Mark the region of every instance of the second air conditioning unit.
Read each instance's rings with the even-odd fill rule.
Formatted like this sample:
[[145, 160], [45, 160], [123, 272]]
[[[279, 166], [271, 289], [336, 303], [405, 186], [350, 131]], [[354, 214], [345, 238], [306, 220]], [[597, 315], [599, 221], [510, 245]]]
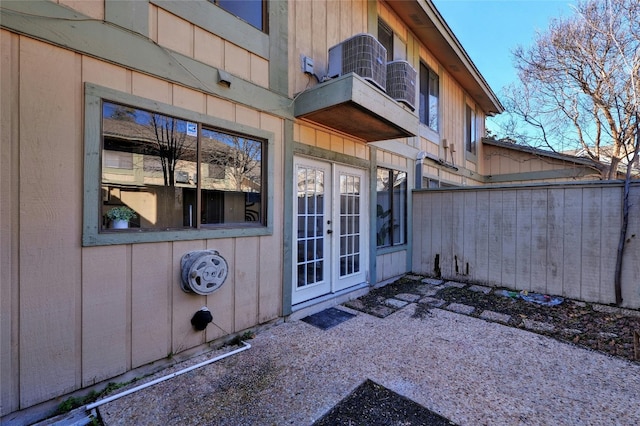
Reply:
[[385, 92], [386, 90], [386, 76], [387, 72], [386, 63], [386, 49], [376, 38], [369, 34], [362, 33], [354, 36], [329, 49], [328, 73], [328, 77], [332, 78], [353, 72], [369, 81]]
[[399, 60], [387, 63], [387, 75], [386, 82], [387, 94], [392, 98], [407, 105], [411, 110], [415, 110], [416, 83], [417, 71], [406, 61]]

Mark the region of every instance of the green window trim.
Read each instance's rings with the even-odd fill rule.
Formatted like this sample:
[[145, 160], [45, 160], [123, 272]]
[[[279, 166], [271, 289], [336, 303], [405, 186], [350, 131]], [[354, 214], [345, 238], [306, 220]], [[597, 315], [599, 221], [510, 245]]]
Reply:
[[376, 172], [376, 245], [378, 249], [389, 247], [405, 246], [407, 242], [408, 200], [408, 187], [407, 179], [408, 175], [406, 172], [378, 166]]
[[[180, 17], [196, 25], [257, 55], [269, 59], [270, 55], [270, 35], [236, 17], [231, 26], [229, 13], [209, 0], [174, 1], [158, 0], [150, 0], [151, 3]], [[269, 15], [271, 6], [265, 7], [265, 14]]]
[[477, 162], [478, 131], [477, 118], [477, 114], [476, 110], [467, 104], [465, 104], [465, 159], [473, 162]]
[[419, 96], [418, 111], [420, 123], [437, 133], [440, 131], [440, 91], [440, 84], [439, 75], [431, 68], [422, 62], [420, 62], [419, 73]]
[[263, 32], [268, 33], [268, 13], [267, 0], [246, 0], [242, 1], [234, 0], [208, 0], [215, 4], [233, 15]]
[[[236, 123], [139, 97], [89, 83], [85, 83], [84, 136], [84, 189], [83, 212], [83, 231], [82, 242], [83, 246], [92, 246], [185, 240], [192, 240], [270, 235], [273, 233], [273, 202], [274, 192], [272, 186], [274, 171], [274, 145], [275, 135], [271, 132]], [[99, 209], [102, 201], [101, 183], [102, 179], [101, 169], [102, 135], [102, 100], [115, 102], [168, 115], [176, 116], [211, 127], [252, 136], [264, 141], [266, 148], [264, 194], [266, 224], [235, 224], [213, 228], [158, 230], [160, 231], [132, 231], [109, 233], [100, 232], [101, 226]]]

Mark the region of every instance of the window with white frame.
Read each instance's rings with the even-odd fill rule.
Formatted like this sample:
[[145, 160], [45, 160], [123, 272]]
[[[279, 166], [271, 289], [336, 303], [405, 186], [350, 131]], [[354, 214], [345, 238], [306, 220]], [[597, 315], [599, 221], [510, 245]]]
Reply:
[[267, 0], [210, 0], [221, 8], [243, 20], [258, 29], [264, 32], [267, 32], [267, 15]]
[[437, 132], [439, 129], [439, 118], [438, 114], [439, 106], [439, 77], [434, 71], [422, 63], [420, 63], [419, 112], [419, 116], [420, 122]]
[[476, 155], [477, 145], [477, 120], [476, 113], [474, 109], [468, 105], [466, 105], [465, 120], [465, 141], [466, 151], [471, 154]]
[[377, 247], [385, 247], [405, 244], [406, 240], [407, 182], [407, 176], [405, 172], [379, 167], [377, 170], [377, 177], [376, 188], [377, 194], [376, 221]]
[[[128, 232], [229, 227], [263, 226], [265, 222], [264, 163], [266, 145], [263, 140], [194, 122], [175, 116], [104, 100], [102, 104], [101, 192], [102, 198], [99, 213], [102, 219], [101, 232]], [[129, 208], [133, 214], [129, 225], [114, 231], [114, 214], [110, 212], [115, 208]]]

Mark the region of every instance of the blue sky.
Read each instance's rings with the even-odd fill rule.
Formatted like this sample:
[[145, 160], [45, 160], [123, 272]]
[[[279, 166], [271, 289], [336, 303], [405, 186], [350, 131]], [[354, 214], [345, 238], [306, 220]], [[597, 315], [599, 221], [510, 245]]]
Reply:
[[[493, 91], [499, 96], [502, 88], [512, 82], [518, 82], [511, 52], [518, 45], [527, 46], [533, 43], [537, 31], [544, 32], [553, 18], [572, 16], [574, 0], [432, 0], [435, 5]], [[494, 127], [489, 119], [488, 124], [490, 128]]]

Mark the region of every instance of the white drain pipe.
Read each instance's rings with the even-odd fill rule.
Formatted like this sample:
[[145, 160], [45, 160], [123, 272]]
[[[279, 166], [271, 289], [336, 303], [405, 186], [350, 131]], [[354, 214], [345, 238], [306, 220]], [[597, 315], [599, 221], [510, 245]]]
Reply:
[[251, 345], [241, 340], [241, 342], [244, 346], [230, 352], [220, 355], [197, 364], [159, 378], [122, 392], [89, 404], [85, 408], [86, 411], [91, 411], [97, 407], [133, 393], [146, 388], [167, 380], [178, 376], [204, 366], [218, 361], [251, 348]]

